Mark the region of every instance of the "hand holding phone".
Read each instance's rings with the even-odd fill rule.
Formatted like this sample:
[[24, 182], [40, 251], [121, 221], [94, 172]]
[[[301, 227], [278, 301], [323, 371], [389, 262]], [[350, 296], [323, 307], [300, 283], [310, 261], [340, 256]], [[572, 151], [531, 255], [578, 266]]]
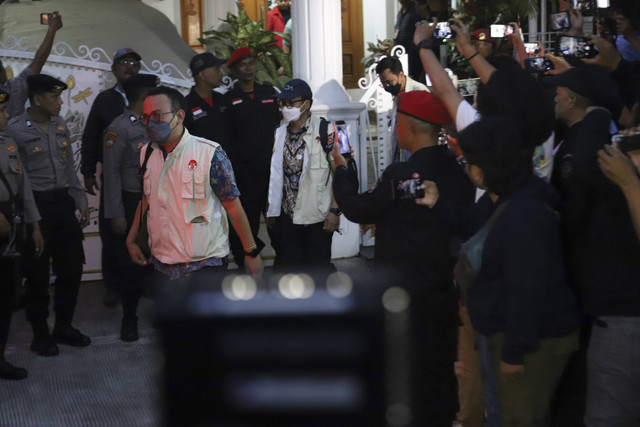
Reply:
[[347, 125], [346, 125], [345, 121], [340, 120], [335, 122], [336, 128], [337, 141], [339, 145], [339, 150], [341, 155], [347, 159], [351, 157], [352, 148], [349, 142]]
[[557, 40], [556, 45], [556, 55], [567, 57], [584, 58], [594, 58], [598, 53], [594, 46], [589, 43], [589, 39], [585, 37], [579, 37], [560, 35]]
[[524, 43], [524, 47], [527, 54], [536, 54], [540, 52], [540, 49], [538, 43]]
[[544, 72], [549, 71], [554, 69], [554, 65], [552, 61], [548, 58], [544, 57], [538, 57], [534, 58], [527, 58], [524, 60], [525, 70], [529, 72]]
[[490, 26], [490, 36], [493, 38], [503, 38], [508, 36], [514, 33], [515, 29], [513, 25], [494, 24]]
[[446, 22], [438, 22], [436, 25], [436, 29], [434, 33], [434, 38], [445, 39], [454, 38], [456, 33], [452, 31], [450, 22], [448, 21], [444, 21]]

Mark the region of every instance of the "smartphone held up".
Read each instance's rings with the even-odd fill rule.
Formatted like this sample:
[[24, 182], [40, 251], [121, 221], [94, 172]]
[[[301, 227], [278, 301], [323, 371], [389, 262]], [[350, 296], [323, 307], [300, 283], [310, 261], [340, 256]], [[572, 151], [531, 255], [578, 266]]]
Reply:
[[40, 13], [40, 23], [43, 25], [47, 25], [49, 24], [49, 20], [55, 15], [58, 15], [58, 12], [56, 11], [52, 12], [48, 12]]

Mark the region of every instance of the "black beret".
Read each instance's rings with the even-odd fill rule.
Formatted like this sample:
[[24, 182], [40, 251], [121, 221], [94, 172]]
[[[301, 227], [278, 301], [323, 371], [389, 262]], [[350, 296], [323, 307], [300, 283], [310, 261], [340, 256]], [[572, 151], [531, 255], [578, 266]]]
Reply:
[[156, 75], [152, 74], [136, 74], [128, 78], [123, 84], [123, 88], [125, 92], [126, 92], [132, 89], [141, 88], [152, 88], [157, 87], [160, 83], [160, 79]]

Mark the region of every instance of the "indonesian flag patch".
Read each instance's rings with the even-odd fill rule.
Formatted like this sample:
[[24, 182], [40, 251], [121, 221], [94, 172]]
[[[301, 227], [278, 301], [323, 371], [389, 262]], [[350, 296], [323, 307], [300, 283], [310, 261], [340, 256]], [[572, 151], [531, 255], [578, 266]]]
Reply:
[[197, 168], [197, 162], [194, 160], [190, 160], [188, 164], [188, 169], [191, 171], [195, 171]]
[[232, 105], [236, 105], [243, 102], [242, 98], [237, 98], [232, 100]]

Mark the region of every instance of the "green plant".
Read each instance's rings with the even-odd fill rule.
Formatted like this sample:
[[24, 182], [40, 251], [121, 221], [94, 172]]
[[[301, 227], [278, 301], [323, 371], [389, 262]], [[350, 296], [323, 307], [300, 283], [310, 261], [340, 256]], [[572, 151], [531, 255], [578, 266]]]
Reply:
[[[205, 44], [208, 50], [218, 57], [228, 58], [232, 52], [241, 47], [250, 47], [256, 59], [257, 68], [256, 79], [259, 83], [272, 85], [281, 88], [292, 77], [292, 64], [291, 57], [280, 49], [274, 42], [274, 36], [278, 35], [289, 41], [290, 36], [286, 34], [263, 30], [263, 20], [256, 22], [250, 19], [242, 7], [238, 6], [238, 16], [227, 13], [227, 18], [222, 20], [227, 24], [228, 29], [219, 31], [211, 30], [204, 32], [205, 37], [200, 39], [201, 43]], [[277, 73], [280, 66], [284, 72], [281, 76]]]
[[473, 68], [463, 55], [460, 54], [456, 48], [455, 44], [455, 40], [448, 40], [446, 43], [446, 47], [447, 51], [449, 68], [457, 75], [459, 79], [465, 79], [469, 78], [476, 77], [475, 73]]
[[367, 70], [371, 65], [376, 63], [383, 56], [389, 56], [391, 52], [393, 45], [393, 40], [389, 39], [381, 40], [378, 39], [376, 44], [369, 42], [367, 47], [367, 51], [371, 53], [361, 60], [364, 65]]

